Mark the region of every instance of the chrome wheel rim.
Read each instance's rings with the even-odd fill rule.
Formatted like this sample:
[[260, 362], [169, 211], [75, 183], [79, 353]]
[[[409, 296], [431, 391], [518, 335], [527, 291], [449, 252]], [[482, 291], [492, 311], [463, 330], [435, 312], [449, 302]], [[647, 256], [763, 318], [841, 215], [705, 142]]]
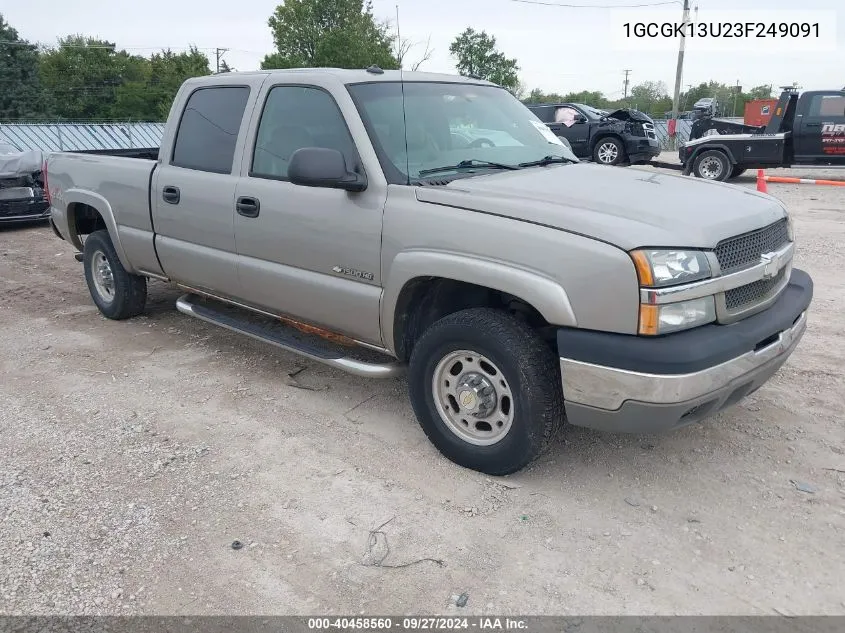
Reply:
[[602, 163], [608, 164], [612, 163], [618, 158], [618, 147], [613, 143], [605, 143], [600, 145], [598, 153], [599, 159]]
[[719, 159], [712, 157], [706, 157], [700, 162], [699, 170], [702, 176], [707, 179], [716, 179], [721, 175], [723, 170], [722, 163]]
[[432, 378], [432, 391], [436, 407], [441, 419], [451, 432], [465, 442], [479, 446], [488, 446], [498, 443], [508, 434], [513, 422], [513, 396], [507, 380], [501, 371], [489, 358], [470, 350], [457, 350], [446, 355], [436, 366]]
[[114, 298], [115, 292], [115, 288], [113, 272], [108, 260], [102, 251], [97, 251], [93, 254], [92, 261], [92, 274], [94, 285], [99, 296], [106, 302], [111, 302]]

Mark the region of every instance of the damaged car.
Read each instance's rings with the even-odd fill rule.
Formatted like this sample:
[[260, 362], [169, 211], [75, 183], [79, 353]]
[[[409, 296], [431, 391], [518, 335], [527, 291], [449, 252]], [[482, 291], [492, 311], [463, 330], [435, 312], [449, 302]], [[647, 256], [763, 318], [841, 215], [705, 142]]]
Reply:
[[653, 120], [645, 114], [634, 109], [618, 109], [610, 112], [575, 103], [555, 104], [527, 104], [528, 108], [559, 137], [566, 140], [578, 159], [589, 159], [604, 165], [646, 164], [660, 154], [661, 148], [656, 134]]
[[0, 224], [50, 220], [50, 204], [45, 194], [45, 185], [43, 181], [42, 170], [44, 159], [43, 153], [39, 150], [20, 151], [10, 144], [0, 141]]

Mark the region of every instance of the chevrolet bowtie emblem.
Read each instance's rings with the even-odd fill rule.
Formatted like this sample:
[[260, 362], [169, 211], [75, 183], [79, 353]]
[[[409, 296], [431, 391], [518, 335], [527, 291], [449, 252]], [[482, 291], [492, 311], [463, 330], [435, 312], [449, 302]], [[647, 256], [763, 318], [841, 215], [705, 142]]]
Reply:
[[777, 276], [780, 269], [780, 255], [774, 251], [770, 253], [766, 253], [761, 256], [761, 263], [764, 265], [762, 279], [771, 279]]

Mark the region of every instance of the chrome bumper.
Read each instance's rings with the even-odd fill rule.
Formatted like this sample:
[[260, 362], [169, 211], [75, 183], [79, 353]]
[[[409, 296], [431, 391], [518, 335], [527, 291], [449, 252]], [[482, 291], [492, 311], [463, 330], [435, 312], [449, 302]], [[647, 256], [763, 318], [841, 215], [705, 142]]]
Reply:
[[780, 332], [775, 340], [763, 347], [714, 366], [693, 373], [668, 375], [649, 374], [596, 365], [561, 357], [560, 362], [568, 422], [575, 425], [617, 432], [651, 432], [680, 427], [712, 415], [735, 404], [769, 380], [793, 352], [806, 330], [807, 314], [802, 311], [791, 327]]

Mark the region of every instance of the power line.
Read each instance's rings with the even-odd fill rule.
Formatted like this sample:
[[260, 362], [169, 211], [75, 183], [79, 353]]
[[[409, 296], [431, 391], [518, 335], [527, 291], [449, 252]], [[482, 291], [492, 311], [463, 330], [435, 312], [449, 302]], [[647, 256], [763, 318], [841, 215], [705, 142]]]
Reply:
[[187, 50], [194, 49], [200, 51], [207, 51], [212, 52], [220, 50], [258, 55], [266, 55], [268, 51], [259, 51], [233, 48], [221, 49], [217, 47], [200, 47], [191, 45], [167, 46], [124, 46], [95, 44], [97, 45], [60, 43], [61, 44], [50, 44], [42, 42], [14, 41], [15, 40], [0, 40], [0, 46], [16, 46], [50, 50], [65, 49], [81, 49], [123, 51], [146, 51]]
[[512, 2], [527, 4], [564, 8], [587, 9], [607, 9], [630, 8], [648, 7], [661, 6], [673, 4], [680, 4], [680, 0], [668, 0], [655, 2], [631, 4], [603, 5], [571, 4], [565, 3], [551, 2], [540, 0], [509, 0]]

